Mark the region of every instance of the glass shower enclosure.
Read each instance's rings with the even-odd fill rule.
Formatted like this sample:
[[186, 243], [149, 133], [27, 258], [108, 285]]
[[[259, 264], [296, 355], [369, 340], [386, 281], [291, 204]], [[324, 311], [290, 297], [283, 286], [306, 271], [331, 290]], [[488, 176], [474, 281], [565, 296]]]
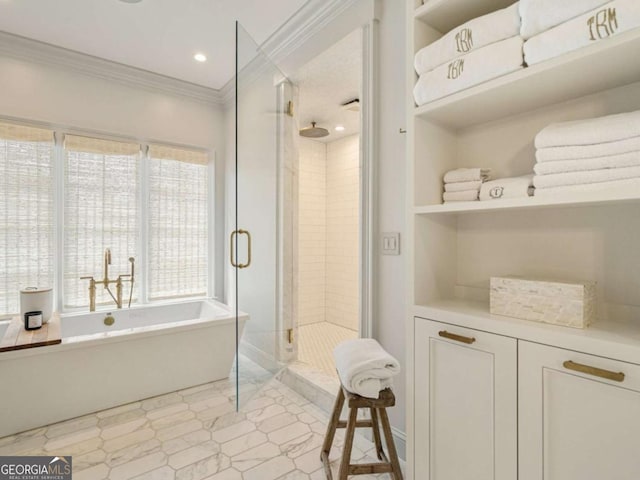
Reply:
[[236, 405], [238, 409], [278, 373], [295, 354], [294, 347], [293, 315], [295, 307], [293, 276], [295, 258], [294, 199], [296, 188], [294, 170], [296, 121], [293, 113], [295, 87], [260, 48], [240, 24], [236, 22], [236, 60], [234, 121], [235, 157], [228, 173], [233, 218], [228, 219], [230, 300], [236, 315], [236, 359], [233, 373], [237, 392]]

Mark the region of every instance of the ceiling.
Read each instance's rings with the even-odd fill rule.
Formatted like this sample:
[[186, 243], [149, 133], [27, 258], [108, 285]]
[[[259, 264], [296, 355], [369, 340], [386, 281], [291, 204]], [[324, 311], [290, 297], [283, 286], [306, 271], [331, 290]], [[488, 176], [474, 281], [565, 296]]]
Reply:
[[[235, 23], [237, 19], [258, 44], [262, 43], [303, 6], [306, 0], [279, 0], [275, 1], [253, 0], [144, 0], [140, 3], [132, 4], [117, 0], [0, 0], [0, 30], [189, 82], [216, 89], [222, 88], [234, 75]], [[197, 63], [192, 57], [198, 52], [204, 53], [209, 59], [204, 63]]]
[[[362, 71], [362, 51], [360, 30], [356, 30], [328, 49], [298, 70], [295, 74], [291, 75], [291, 79], [299, 88], [299, 120], [301, 128], [310, 125], [313, 120], [320, 126], [329, 130], [330, 135], [316, 140], [327, 143], [360, 132], [360, 112], [345, 111], [341, 105], [360, 96]], [[335, 131], [335, 125], [341, 125], [345, 127], [345, 131], [339, 132]]]

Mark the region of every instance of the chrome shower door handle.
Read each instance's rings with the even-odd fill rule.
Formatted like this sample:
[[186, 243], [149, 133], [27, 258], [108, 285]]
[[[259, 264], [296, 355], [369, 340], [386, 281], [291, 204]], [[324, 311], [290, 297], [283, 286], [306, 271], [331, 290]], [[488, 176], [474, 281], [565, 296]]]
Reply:
[[[250, 266], [252, 259], [252, 238], [250, 232], [246, 230], [240, 229], [232, 232], [230, 236], [230, 262], [233, 267], [242, 269]], [[242, 234], [246, 235], [248, 244], [247, 243], [248, 250], [246, 263], [235, 263], [235, 249], [234, 238], [238, 235], [242, 235]]]

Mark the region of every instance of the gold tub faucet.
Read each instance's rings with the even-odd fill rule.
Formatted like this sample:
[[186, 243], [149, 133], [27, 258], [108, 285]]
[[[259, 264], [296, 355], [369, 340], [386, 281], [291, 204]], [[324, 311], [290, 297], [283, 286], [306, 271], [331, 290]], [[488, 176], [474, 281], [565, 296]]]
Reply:
[[[84, 276], [79, 278], [83, 280], [89, 280], [89, 309], [91, 312], [95, 311], [96, 295], [96, 286], [99, 284], [103, 285], [116, 304], [118, 309], [122, 309], [123, 299], [122, 301], [123, 291], [123, 282], [127, 281], [130, 282], [129, 302], [127, 307], [131, 306], [132, 295], [135, 278], [135, 261], [134, 257], [129, 257], [130, 267], [130, 274], [121, 274], [115, 279], [109, 279], [109, 265], [111, 265], [111, 252], [109, 248], [106, 248], [104, 254], [103, 279], [98, 281], [92, 276]], [[110, 288], [111, 283], [116, 285], [116, 296], [114, 296]]]

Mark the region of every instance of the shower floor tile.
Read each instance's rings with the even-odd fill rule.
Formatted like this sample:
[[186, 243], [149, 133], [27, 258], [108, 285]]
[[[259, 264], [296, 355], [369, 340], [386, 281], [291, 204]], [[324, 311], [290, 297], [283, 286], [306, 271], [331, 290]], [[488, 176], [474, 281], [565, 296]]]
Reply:
[[[195, 387], [99, 412], [0, 439], [0, 455], [73, 455], [73, 480], [129, 479], [168, 480], [198, 479], [207, 480], [250, 480], [287, 479], [312, 480], [325, 478], [319, 456], [328, 418], [322, 410], [275, 379], [263, 384], [264, 376], [251, 378], [246, 369], [241, 382], [241, 393], [246, 399], [240, 413], [235, 412], [235, 387], [233, 381], [225, 380]], [[359, 434], [355, 438], [352, 458], [360, 462], [377, 462], [373, 444]], [[331, 456], [333, 471], [336, 476], [344, 434], [342, 430], [337, 432]], [[388, 474], [359, 476], [358, 479], [389, 478]]]
[[337, 344], [346, 340], [358, 338], [358, 332], [334, 324], [329, 322], [321, 322], [313, 324], [305, 325], [298, 327], [298, 361], [308, 364], [316, 369], [333, 377], [337, 377], [333, 355], [333, 350]]

